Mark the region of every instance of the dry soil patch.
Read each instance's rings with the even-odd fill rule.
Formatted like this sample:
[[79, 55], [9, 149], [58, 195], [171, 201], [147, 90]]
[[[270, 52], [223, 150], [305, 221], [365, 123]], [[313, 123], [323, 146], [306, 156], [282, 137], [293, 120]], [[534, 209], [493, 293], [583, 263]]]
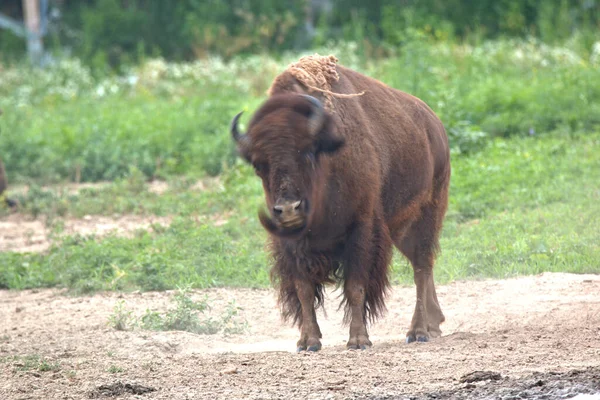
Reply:
[[[570, 398], [579, 393], [592, 393], [599, 388], [600, 346], [600, 275], [543, 274], [539, 276], [504, 280], [457, 282], [439, 288], [440, 301], [447, 318], [443, 337], [427, 343], [404, 344], [404, 337], [412, 312], [415, 293], [413, 288], [395, 287], [388, 303], [389, 313], [369, 330], [375, 347], [366, 351], [345, 351], [347, 328], [342, 326], [335, 295], [328, 295], [328, 317], [319, 316], [324, 338], [322, 351], [315, 354], [293, 353], [298, 331], [281, 323], [272, 290], [218, 289], [194, 292], [198, 298], [208, 295], [215, 314], [221, 312], [232, 299], [240, 306], [250, 328], [246, 334], [205, 336], [182, 332], [115, 331], [105, 324], [116, 302], [122, 298], [129, 308], [140, 314], [147, 308], [166, 309], [171, 293], [96, 294], [90, 297], [70, 297], [58, 290], [24, 291], [0, 291], [0, 399], [79, 399], [97, 395], [102, 388], [122, 388], [117, 398], [170, 399], [308, 399], [506, 398]], [[33, 355], [58, 368], [48, 371], [24, 370], [22, 360]], [[488, 371], [501, 377], [468, 382], [460, 378], [476, 371]], [[128, 391], [127, 387], [157, 389], [139, 394]]]

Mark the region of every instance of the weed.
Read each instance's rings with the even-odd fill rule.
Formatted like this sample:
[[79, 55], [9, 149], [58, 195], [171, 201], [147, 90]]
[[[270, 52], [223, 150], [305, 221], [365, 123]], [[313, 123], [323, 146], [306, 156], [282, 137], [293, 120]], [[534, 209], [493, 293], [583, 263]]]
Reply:
[[209, 308], [206, 299], [199, 301], [195, 301], [190, 298], [188, 289], [180, 289], [174, 296], [175, 308], [168, 311], [160, 317], [162, 323], [154, 326], [160, 330], [174, 330], [187, 331], [195, 333], [201, 333], [212, 334], [216, 333], [219, 329], [213, 329], [214, 324], [210, 318], [203, 321], [199, 317]]
[[14, 356], [11, 358], [7, 359], [7, 361], [12, 361], [14, 367], [16, 371], [37, 371], [41, 372], [56, 371], [60, 370], [60, 362], [56, 361], [51, 361], [34, 354], [35, 355], [18, 356]]
[[172, 300], [174, 307], [163, 313], [149, 309], [139, 317], [132, 317], [132, 312], [126, 310], [122, 301], [115, 306], [115, 310], [119, 310], [119, 314], [126, 314], [129, 321], [135, 321], [128, 324], [131, 328], [135, 326], [145, 330], [162, 331], [185, 331], [200, 334], [215, 334], [222, 331], [226, 334], [236, 334], [244, 332], [247, 328], [247, 323], [239, 314], [240, 308], [236, 306], [234, 302], [229, 303], [224, 313], [216, 318], [206, 314], [209, 309], [207, 298], [197, 301], [193, 300], [190, 295], [189, 288], [178, 289]]
[[122, 367], [114, 365], [110, 365], [107, 370], [107, 372], [112, 373], [110, 374], [115, 374], [124, 372], [124, 370]]
[[60, 363], [58, 362], [50, 362], [46, 360], [41, 360], [37, 369], [41, 372], [54, 371], [56, 371], [60, 370]]
[[241, 321], [243, 322], [238, 321], [238, 317], [240, 312], [244, 309], [236, 305], [233, 299], [227, 306], [226, 310], [222, 318], [221, 323], [222, 329], [225, 334], [240, 334], [245, 332], [248, 328], [248, 324], [246, 320]]
[[21, 357], [14, 357], [14, 365], [18, 371], [24, 371], [37, 370], [40, 364], [40, 355], [29, 355]]
[[135, 321], [132, 315], [132, 311], [126, 310], [125, 307], [125, 302], [122, 300], [118, 301], [113, 310], [113, 313], [109, 316], [108, 325], [116, 330], [120, 331], [124, 331], [129, 329], [135, 325]]

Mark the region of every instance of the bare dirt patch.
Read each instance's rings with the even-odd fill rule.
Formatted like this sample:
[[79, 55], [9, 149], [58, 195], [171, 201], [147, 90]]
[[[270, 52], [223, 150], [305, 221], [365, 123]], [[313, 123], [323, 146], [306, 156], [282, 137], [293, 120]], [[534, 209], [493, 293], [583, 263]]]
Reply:
[[[109, 181], [95, 182], [75, 183], [75, 182], [46, 185], [42, 186], [42, 189], [52, 191], [56, 193], [65, 193], [71, 195], [77, 195], [83, 190], [93, 189], [94, 190], [101, 190], [109, 187], [115, 183]], [[199, 191], [212, 190], [222, 185], [221, 181], [219, 177], [207, 177], [199, 180], [189, 186], [189, 190], [195, 190]], [[147, 191], [160, 195], [165, 193], [172, 188], [169, 182], [158, 180], [154, 180], [146, 183]], [[10, 185], [9, 193], [25, 195], [29, 192], [30, 187], [24, 184]]]
[[[53, 239], [58, 239], [62, 236], [75, 234], [86, 235], [94, 235], [101, 237], [111, 234], [129, 237], [137, 230], [147, 230], [151, 225], [156, 224], [167, 226], [171, 223], [172, 217], [126, 215], [114, 217], [92, 215], [81, 218], [56, 219], [64, 224], [65, 229]], [[43, 218], [34, 218], [28, 215], [16, 213], [0, 218], [0, 252], [6, 251], [21, 252], [42, 252], [48, 249], [53, 242], [52, 232], [45, 224]], [[67, 183], [44, 186], [43, 189], [59, 193], [66, 193], [70, 195], [77, 195], [83, 190], [91, 189], [100, 190], [110, 186], [112, 182], [97, 182], [95, 183]], [[213, 190], [223, 184], [218, 178], [205, 178], [191, 185], [188, 189], [198, 191]], [[162, 195], [171, 189], [168, 182], [155, 180], [147, 184], [147, 190], [158, 195]], [[231, 214], [227, 213], [222, 215], [211, 215], [209, 219], [216, 227], [226, 223]], [[11, 187], [10, 193], [26, 195], [30, 187], [24, 184]]]
[[[600, 275], [543, 274], [539, 276], [496, 281], [456, 282], [439, 288], [440, 301], [447, 318], [443, 336], [428, 343], [404, 344], [404, 337], [412, 314], [415, 294], [413, 288], [396, 287], [388, 303], [389, 314], [370, 329], [374, 347], [366, 351], [346, 351], [347, 327], [342, 327], [335, 294], [327, 296], [328, 317], [319, 316], [324, 337], [322, 352], [294, 354], [297, 330], [280, 323], [273, 290], [215, 289], [194, 292], [194, 297], [208, 296], [214, 312], [219, 314], [232, 299], [244, 309], [242, 313], [249, 325], [248, 333], [240, 335], [197, 335], [185, 332], [115, 331], [106, 324], [116, 302], [121, 299], [138, 315], [148, 308], [163, 310], [169, 305], [170, 293], [103, 293], [88, 297], [70, 297], [60, 290], [20, 291], [0, 291], [0, 399], [79, 399], [92, 397], [100, 387], [120, 387], [127, 384], [157, 389], [140, 395], [124, 390], [117, 398], [164, 399], [461, 399], [571, 398], [577, 394], [600, 392]], [[43, 368], [24, 361], [33, 356], [53, 368]], [[470, 382], [462, 378], [477, 371], [489, 371]]]
[[148, 229], [151, 225], [156, 224], [167, 226], [171, 221], [170, 217], [124, 215], [117, 218], [101, 216], [86, 216], [80, 219], [70, 218], [62, 220], [64, 227], [60, 235], [53, 237], [52, 232], [41, 219], [37, 219], [21, 214], [13, 214], [0, 219], [0, 251], [27, 252], [41, 252], [47, 250], [55, 239], [65, 235], [94, 235], [101, 237], [111, 234], [122, 236], [132, 236], [137, 229]]

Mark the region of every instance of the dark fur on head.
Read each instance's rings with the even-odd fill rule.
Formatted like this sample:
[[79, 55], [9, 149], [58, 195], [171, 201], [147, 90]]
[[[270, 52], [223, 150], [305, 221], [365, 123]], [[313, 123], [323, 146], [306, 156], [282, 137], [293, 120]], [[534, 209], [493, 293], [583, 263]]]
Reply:
[[[325, 157], [338, 151], [343, 147], [344, 141], [335, 135], [331, 116], [323, 110], [317, 100], [308, 96], [293, 94], [285, 94], [271, 97], [255, 114], [250, 123], [247, 134], [243, 135], [238, 132], [236, 126], [232, 126], [232, 132], [237, 143], [240, 154], [245, 160], [252, 164], [258, 176], [262, 179], [265, 193], [267, 206], [271, 209], [279, 198], [292, 197], [305, 200], [309, 206], [306, 225], [301, 229], [287, 231], [278, 226], [265, 211], [259, 211], [259, 218], [264, 228], [270, 233], [279, 237], [300, 238], [310, 230], [314, 218], [320, 213], [316, 208], [321, 203], [323, 178], [327, 175]], [[315, 126], [314, 118], [318, 118]]]

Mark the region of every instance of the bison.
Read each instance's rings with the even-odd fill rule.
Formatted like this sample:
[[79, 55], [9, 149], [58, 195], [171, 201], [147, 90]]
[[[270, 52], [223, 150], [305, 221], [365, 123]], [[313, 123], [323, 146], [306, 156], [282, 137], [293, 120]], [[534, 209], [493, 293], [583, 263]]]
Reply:
[[242, 112], [233, 117], [230, 129], [240, 155], [251, 164], [262, 181], [268, 212], [259, 212], [260, 221], [269, 234], [273, 262], [270, 277], [279, 288], [279, 302], [284, 319], [290, 319], [301, 329], [296, 351], [320, 351], [322, 335], [316, 317], [316, 309], [324, 303], [324, 284], [335, 283], [343, 287], [344, 322], [349, 323], [348, 349], [365, 349], [372, 346], [366, 327], [385, 311], [384, 301], [390, 285], [388, 275], [394, 245], [412, 263], [416, 288], [416, 306], [406, 337], [407, 342], [424, 342], [441, 334], [440, 325], [445, 319], [439, 304], [434, 284], [433, 269], [440, 231], [447, 207], [451, 171], [448, 141], [442, 122], [424, 102], [417, 98], [338, 64], [335, 56], [323, 57], [314, 55], [300, 59], [275, 78], [266, 101], [254, 114], [245, 133], [240, 132], [238, 125]]

